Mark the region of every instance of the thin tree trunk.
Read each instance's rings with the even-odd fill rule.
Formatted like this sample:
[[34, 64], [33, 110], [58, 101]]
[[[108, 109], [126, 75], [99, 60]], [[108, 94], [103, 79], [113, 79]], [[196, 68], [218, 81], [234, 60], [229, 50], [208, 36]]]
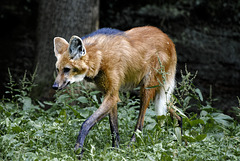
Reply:
[[36, 63], [38, 68], [37, 72], [36, 83], [39, 85], [33, 89], [32, 95], [37, 98], [46, 99], [52, 96], [51, 87], [54, 80], [54, 76], [55, 64], [56, 60], [53, 49], [53, 38], [57, 36], [63, 37], [68, 41], [72, 35], [76, 35], [81, 36], [85, 35], [97, 29], [99, 25], [99, 0], [44, 0], [40, 0], [39, 5], [39, 9], [37, 35], [37, 50]]

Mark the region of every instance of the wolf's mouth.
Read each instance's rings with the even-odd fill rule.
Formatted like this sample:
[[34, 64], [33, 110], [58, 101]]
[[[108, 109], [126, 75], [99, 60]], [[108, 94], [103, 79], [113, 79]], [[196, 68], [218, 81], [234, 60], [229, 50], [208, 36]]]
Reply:
[[63, 83], [59, 88], [59, 90], [62, 90], [63, 89], [70, 84], [70, 81], [67, 81]]

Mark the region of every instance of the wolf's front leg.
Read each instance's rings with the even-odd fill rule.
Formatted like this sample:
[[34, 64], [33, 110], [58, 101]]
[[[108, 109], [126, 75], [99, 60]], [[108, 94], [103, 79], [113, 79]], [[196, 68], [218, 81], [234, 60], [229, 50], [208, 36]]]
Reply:
[[118, 99], [119, 101], [118, 97], [115, 96], [117, 95], [108, 94], [110, 95], [106, 95], [103, 102], [99, 108], [83, 123], [77, 139], [77, 141], [75, 145], [75, 152], [78, 153], [80, 148], [81, 148], [81, 155], [83, 152], [83, 147], [85, 138], [87, 135], [89, 131], [94, 125], [108, 114], [109, 114], [110, 110], [112, 110], [112, 108], [116, 106]]

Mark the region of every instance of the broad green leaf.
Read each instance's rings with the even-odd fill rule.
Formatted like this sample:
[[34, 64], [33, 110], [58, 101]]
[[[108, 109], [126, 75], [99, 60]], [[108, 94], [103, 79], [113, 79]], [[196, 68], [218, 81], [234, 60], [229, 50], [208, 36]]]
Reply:
[[187, 108], [190, 101], [192, 97], [188, 96], [184, 99], [183, 107]]
[[208, 112], [204, 110], [200, 112], [200, 118], [205, 117], [208, 115]]
[[57, 102], [60, 103], [65, 102], [66, 99], [70, 97], [68, 94], [64, 94], [60, 95], [57, 99]]
[[83, 118], [87, 118], [89, 115], [89, 111], [85, 109], [79, 109], [79, 113]]
[[8, 127], [10, 127], [11, 123], [11, 120], [8, 118], [6, 118], [5, 121], [5, 125]]
[[50, 106], [54, 105], [54, 103], [49, 101], [44, 101], [43, 103], [47, 105], [51, 105]]
[[44, 136], [46, 134], [42, 131], [44, 130], [39, 130], [35, 132], [34, 136], [39, 137]]
[[183, 142], [182, 141], [182, 137], [181, 128], [179, 127], [177, 127], [173, 130], [175, 130], [175, 134], [179, 143]]
[[23, 97], [22, 101], [23, 105], [23, 110], [25, 111], [30, 110], [32, 105], [32, 101], [31, 98], [27, 97]]
[[153, 130], [153, 129], [156, 125], [158, 123], [154, 122], [152, 123], [151, 123], [145, 126], [147, 127], [144, 127], [148, 130]]
[[11, 143], [17, 142], [18, 141], [14, 138], [18, 135], [16, 134], [7, 134], [1, 137], [3, 142], [8, 141], [9, 141], [9, 145]]
[[5, 103], [5, 108], [8, 110], [14, 109], [15, 108], [15, 104], [13, 103]]
[[80, 118], [80, 113], [71, 106], [69, 105], [67, 105], [73, 112], [76, 117], [79, 118]]
[[213, 113], [212, 115], [214, 120], [218, 123], [219, 123], [225, 126], [229, 126], [229, 122], [233, 120], [233, 118], [229, 116], [222, 113]]
[[183, 139], [188, 141], [189, 142], [195, 142], [196, 140], [196, 139], [190, 136], [185, 135], [181, 137], [183, 138]]
[[23, 116], [19, 118], [16, 118], [14, 121], [13, 119], [13, 123], [14, 123], [18, 125], [24, 120], [24, 116]]
[[38, 160], [37, 157], [37, 155], [35, 153], [31, 152], [27, 152], [23, 154], [25, 155], [24, 156], [28, 158], [31, 158], [31, 160]]
[[98, 103], [98, 100], [96, 95], [93, 95], [92, 97], [95, 102]]
[[205, 124], [203, 120], [199, 119], [194, 120], [190, 121], [189, 122], [192, 127], [193, 127], [199, 124]]
[[84, 96], [79, 96], [81, 97], [77, 98], [77, 102], [78, 101], [82, 103], [88, 103], [88, 99]]
[[37, 101], [40, 106], [40, 107], [44, 108], [45, 106], [42, 102], [37, 100]]
[[90, 94], [91, 96], [101, 93], [101, 91], [94, 91], [90, 92]]
[[150, 117], [145, 117], [145, 118], [144, 122], [155, 123], [156, 123], [156, 120]]
[[203, 101], [203, 97], [201, 92], [200, 89], [196, 88], [195, 91], [198, 95], [200, 100]]
[[201, 109], [208, 110], [206, 109], [210, 109], [214, 108], [209, 105], [205, 105], [207, 106], [202, 106], [203, 108]]
[[206, 138], [207, 134], [201, 134], [199, 135], [198, 135], [195, 137], [196, 141], [201, 141]]

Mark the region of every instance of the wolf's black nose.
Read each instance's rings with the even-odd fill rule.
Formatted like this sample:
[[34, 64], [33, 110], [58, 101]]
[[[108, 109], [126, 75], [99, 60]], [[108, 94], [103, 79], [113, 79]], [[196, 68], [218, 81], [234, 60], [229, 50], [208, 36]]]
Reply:
[[59, 86], [59, 84], [55, 82], [54, 83], [52, 87], [54, 90], [57, 90]]

